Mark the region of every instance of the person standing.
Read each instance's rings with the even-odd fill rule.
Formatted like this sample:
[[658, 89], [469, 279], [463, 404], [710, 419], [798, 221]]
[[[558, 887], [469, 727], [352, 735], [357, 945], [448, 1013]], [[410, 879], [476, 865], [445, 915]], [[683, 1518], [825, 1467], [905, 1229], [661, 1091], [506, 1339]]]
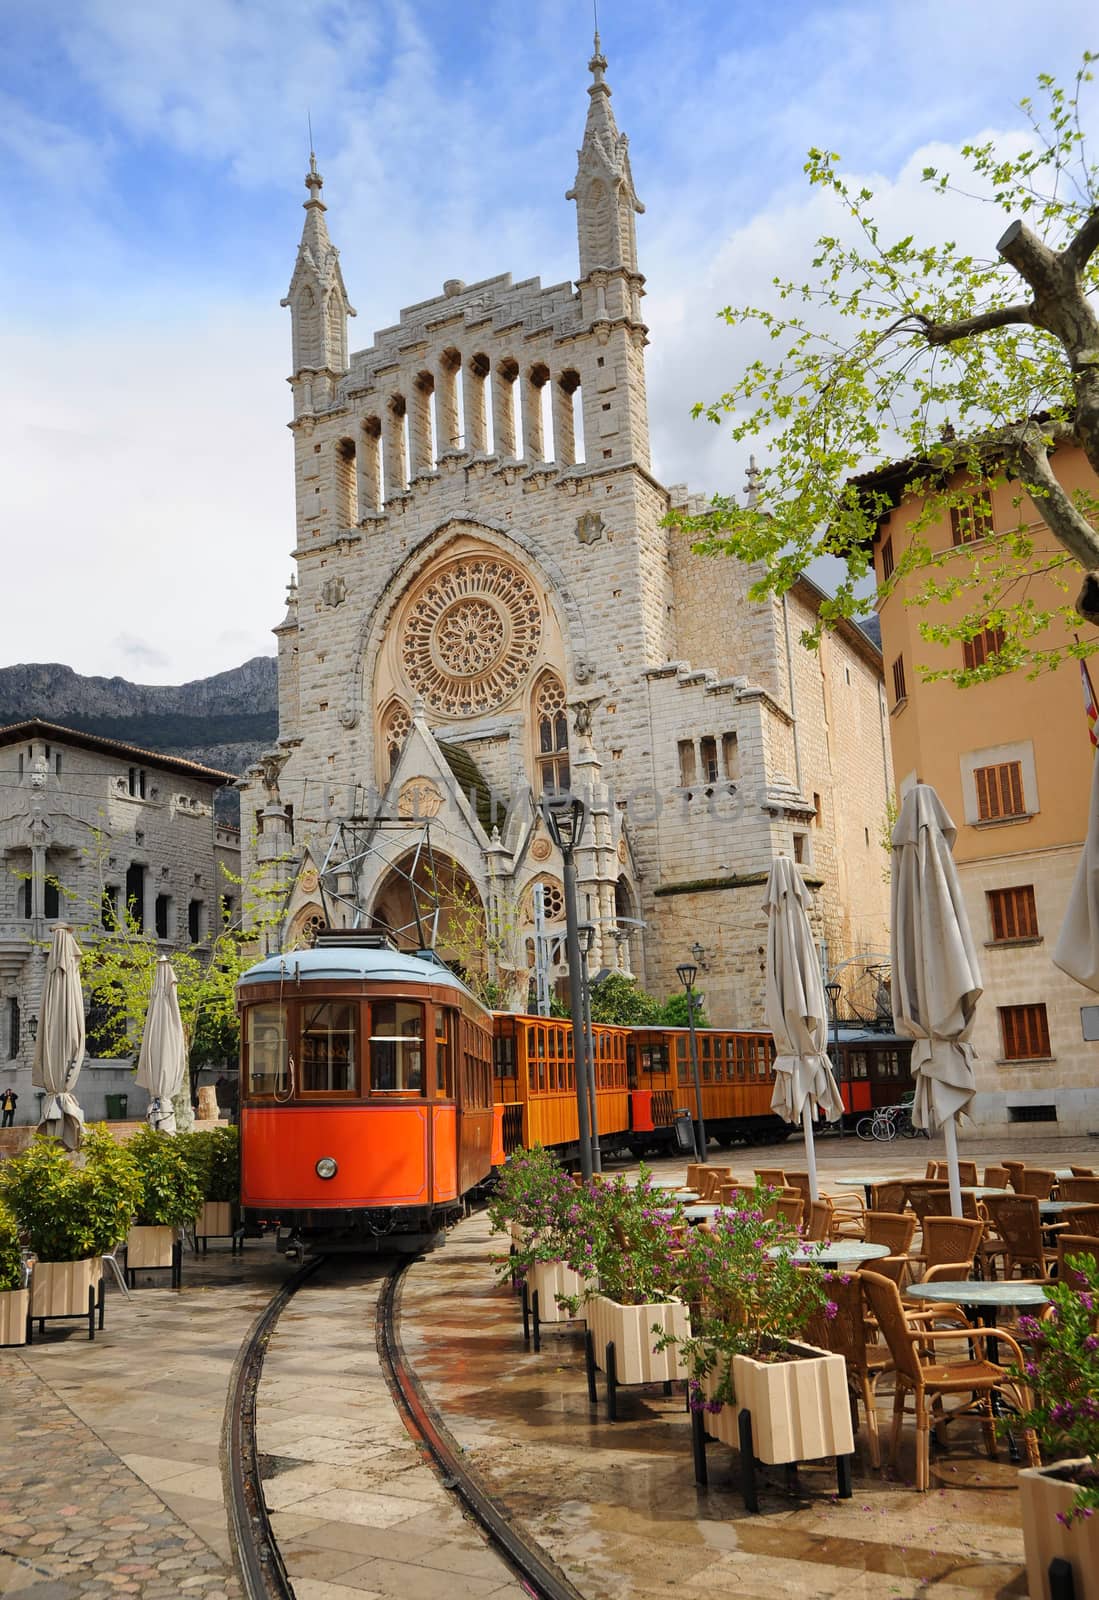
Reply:
[[2, 1120], [0, 1120], [0, 1126], [5, 1127], [13, 1126], [18, 1097], [17, 1093], [8, 1087], [0, 1098], [0, 1112], [2, 1112]]

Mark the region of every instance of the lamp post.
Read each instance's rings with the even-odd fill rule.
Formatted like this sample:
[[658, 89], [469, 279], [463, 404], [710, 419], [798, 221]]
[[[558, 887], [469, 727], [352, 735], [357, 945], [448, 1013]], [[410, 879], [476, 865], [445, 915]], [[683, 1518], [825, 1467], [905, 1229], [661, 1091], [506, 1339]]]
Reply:
[[676, 968], [677, 974], [686, 991], [687, 1001], [691, 1065], [695, 1091], [697, 1119], [696, 1138], [698, 1161], [706, 1163], [707, 1139], [703, 1113], [701, 1084], [695, 1023], [695, 997], [693, 987], [698, 968], [690, 963], [683, 963]]
[[592, 1178], [593, 1162], [583, 1019], [582, 975], [578, 930], [577, 885], [574, 851], [583, 833], [586, 817], [584, 802], [580, 797], [562, 794], [551, 797], [543, 794], [541, 808], [550, 838], [562, 855], [564, 896], [566, 917], [566, 939], [578, 1122], [578, 1139], [582, 1178], [586, 1184]]
[[[839, 1044], [838, 1004], [842, 989], [842, 985], [834, 979], [824, 986], [830, 1008], [832, 1044], [830, 1054], [835, 1078], [839, 1081], [841, 1077], [838, 1043]], [[841, 1135], [843, 1131], [842, 1111], [839, 1121]]]
[[591, 1013], [591, 994], [588, 959], [594, 944], [596, 930], [594, 923], [586, 922], [579, 925], [578, 936], [582, 962], [582, 991], [587, 1077], [590, 1101], [590, 1120], [593, 1170], [598, 1173], [602, 1172], [597, 1093], [598, 1083]]

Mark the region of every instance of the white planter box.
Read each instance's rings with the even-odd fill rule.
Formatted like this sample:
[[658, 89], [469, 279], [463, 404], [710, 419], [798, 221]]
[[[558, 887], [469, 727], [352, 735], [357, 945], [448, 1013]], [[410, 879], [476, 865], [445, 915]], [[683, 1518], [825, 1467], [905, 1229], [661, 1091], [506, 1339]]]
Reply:
[[174, 1227], [136, 1225], [131, 1228], [126, 1242], [127, 1258], [128, 1271], [169, 1268], [173, 1265], [173, 1250], [178, 1232]]
[[196, 1222], [196, 1237], [217, 1237], [230, 1236], [234, 1231], [234, 1215], [235, 1207], [232, 1202], [216, 1202], [208, 1200], [204, 1202]]
[[[740, 1354], [732, 1357], [735, 1403], [726, 1403], [719, 1414], [703, 1413], [706, 1432], [735, 1447], [738, 1443], [737, 1414], [747, 1408], [752, 1418], [754, 1453], [765, 1464], [779, 1464], [851, 1454], [854, 1445], [845, 1358], [807, 1345], [790, 1345], [798, 1359], [766, 1363]], [[716, 1372], [705, 1385], [711, 1394], [717, 1386]]]
[[556, 1295], [582, 1296], [584, 1285], [580, 1275], [562, 1262], [540, 1262], [533, 1264], [527, 1276], [528, 1294], [532, 1297], [537, 1292], [539, 1299], [538, 1313], [540, 1323], [562, 1323], [572, 1320], [571, 1312], [557, 1304]]
[[616, 1379], [619, 1384], [642, 1384], [687, 1378], [688, 1372], [677, 1344], [655, 1353], [653, 1347], [658, 1335], [653, 1332], [654, 1325], [683, 1342], [690, 1334], [688, 1306], [678, 1301], [653, 1303], [637, 1306], [619, 1304], [603, 1295], [596, 1295], [587, 1300], [586, 1315], [596, 1365], [604, 1371], [606, 1346], [613, 1341], [615, 1348]]
[[1099, 1517], [1081, 1518], [1068, 1527], [1057, 1521], [1057, 1512], [1069, 1512], [1075, 1499], [1076, 1485], [1050, 1475], [1052, 1468], [1029, 1468], [1018, 1474], [1027, 1577], [1027, 1590], [1030, 1600], [1050, 1600], [1048, 1571], [1051, 1560], [1060, 1556], [1072, 1565], [1075, 1600], [1099, 1600]]
[[0, 1346], [20, 1346], [26, 1343], [27, 1320], [30, 1300], [30, 1293], [28, 1289], [0, 1291]]
[[35, 1261], [32, 1271], [30, 1312], [33, 1318], [46, 1318], [87, 1315], [89, 1289], [98, 1288], [102, 1272], [102, 1258], [96, 1257], [72, 1262], [51, 1262]]

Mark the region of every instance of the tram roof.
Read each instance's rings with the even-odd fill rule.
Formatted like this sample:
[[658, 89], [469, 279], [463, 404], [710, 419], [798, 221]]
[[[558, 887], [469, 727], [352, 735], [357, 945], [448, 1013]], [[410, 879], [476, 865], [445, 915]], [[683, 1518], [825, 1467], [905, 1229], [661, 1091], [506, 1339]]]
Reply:
[[249, 969], [238, 979], [238, 987], [281, 980], [295, 982], [299, 975], [304, 979], [366, 979], [396, 984], [444, 984], [475, 999], [465, 984], [451, 971], [440, 963], [387, 949], [360, 948], [328, 945], [322, 948], [294, 951], [272, 956]]

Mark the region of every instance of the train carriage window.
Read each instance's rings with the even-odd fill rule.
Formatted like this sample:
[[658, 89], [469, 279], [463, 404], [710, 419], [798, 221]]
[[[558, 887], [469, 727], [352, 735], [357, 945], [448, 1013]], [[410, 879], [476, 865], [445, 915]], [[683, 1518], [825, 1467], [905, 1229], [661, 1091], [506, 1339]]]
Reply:
[[869, 1076], [868, 1058], [866, 1053], [861, 1051], [847, 1051], [847, 1076], [853, 1080], [866, 1080]]
[[[435, 1006], [435, 1017], [436, 1094], [451, 1098], [454, 1094], [452, 1043], [455, 1015], [439, 1006]], [[497, 1040], [497, 1046], [506, 1045], [513, 1050], [513, 1040]]]
[[516, 1077], [515, 1054], [515, 1041], [511, 1035], [496, 1036], [494, 1044], [494, 1056], [495, 1076], [499, 1079]]
[[306, 1094], [354, 1094], [357, 1090], [356, 1005], [346, 1002], [321, 1002], [303, 1005], [301, 1015], [301, 1093]]
[[287, 1009], [277, 1004], [252, 1006], [248, 1008], [246, 1034], [248, 1093], [253, 1096], [288, 1095], [291, 1088], [288, 1071]]
[[420, 1004], [401, 1001], [376, 1001], [372, 1007], [372, 1029], [370, 1037], [370, 1088], [374, 1092], [420, 1093], [423, 1086], [424, 1009]]
[[677, 1078], [679, 1083], [684, 1084], [689, 1083], [691, 1075], [687, 1039], [677, 1036], [674, 1042], [677, 1065]]

